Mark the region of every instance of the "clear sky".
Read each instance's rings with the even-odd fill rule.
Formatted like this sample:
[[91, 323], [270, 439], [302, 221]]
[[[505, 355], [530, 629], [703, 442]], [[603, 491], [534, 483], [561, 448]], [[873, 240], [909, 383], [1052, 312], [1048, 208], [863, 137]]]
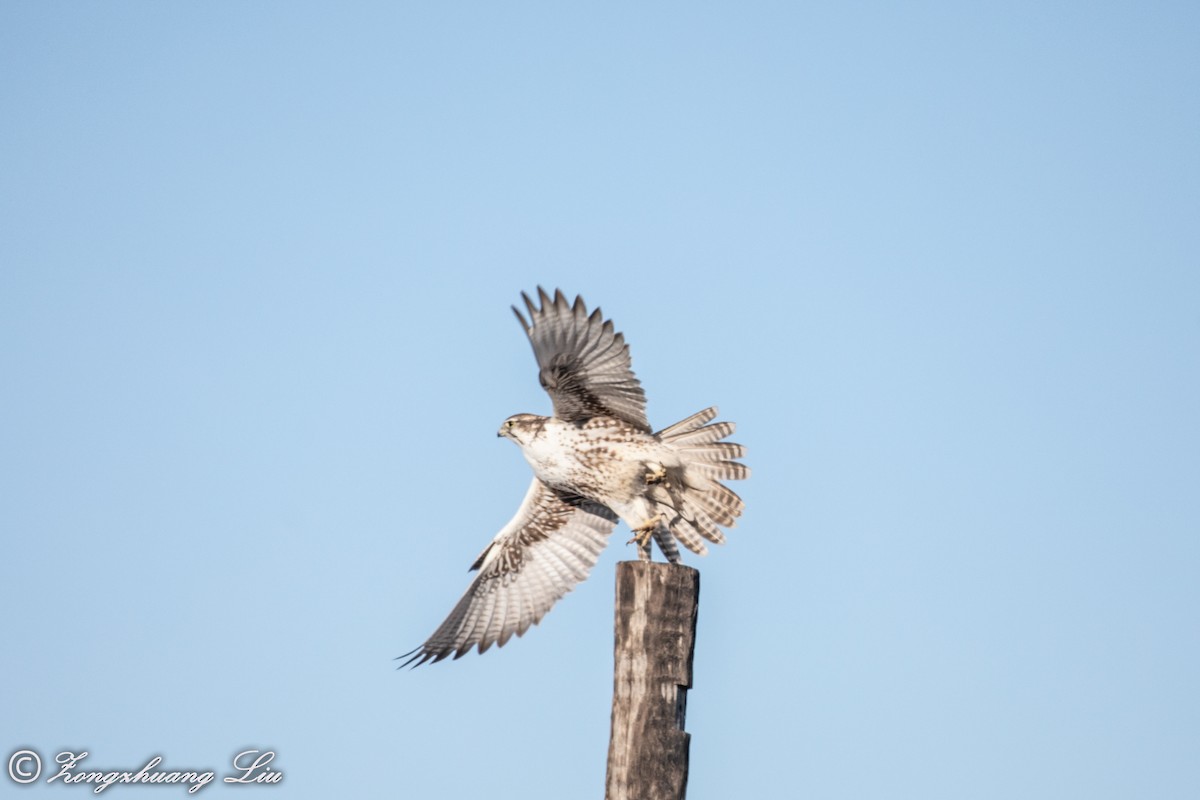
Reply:
[[[609, 734], [614, 563], [635, 556], [622, 526], [591, 577], [523, 638], [484, 655], [397, 673], [392, 658], [422, 643], [468, 584], [467, 566], [518, 507], [530, 473], [518, 450], [494, 433], [512, 412], [548, 413], [529, 346], [507, 307], [540, 283], [598, 303], [626, 335], [657, 428], [715, 402], [748, 449], [747, 512], [727, 543], [703, 560], [699, 632], [687, 726], [693, 737], [689, 798], [1182, 798], [1200, 795], [1200, 8], [1195, 3], [2, 3], [0, 10], [0, 599], [6, 617], [0, 726], [2, 751], [87, 749], [86, 766], [133, 769], [160, 753], [166, 766], [218, 769], [248, 746], [275, 749], [283, 784], [242, 790], [245, 797], [601, 797]], [[104, 796], [185, 797], [182, 788], [115, 787]], [[89, 789], [42, 784], [21, 797], [84, 796]], [[200, 796], [233, 796], [236, 787], [213, 785]]]

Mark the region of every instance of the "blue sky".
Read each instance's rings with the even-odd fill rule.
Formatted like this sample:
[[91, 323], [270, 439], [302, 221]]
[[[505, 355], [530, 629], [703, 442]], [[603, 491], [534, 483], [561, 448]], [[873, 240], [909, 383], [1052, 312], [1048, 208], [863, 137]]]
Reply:
[[[621, 527], [591, 577], [523, 638], [484, 655], [397, 673], [391, 660], [429, 635], [467, 584], [466, 567], [515, 510], [529, 479], [525, 460], [494, 430], [512, 412], [548, 413], [528, 345], [507, 307], [538, 284], [584, 295], [626, 334], [658, 428], [715, 402], [748, 448], [747, 513], [726, 544], [704, 560], [694, 688], [690, 695], [691, 799], [788, 795], [818, 798], [1196, 797], [1200, 785], [1200, 127], [1200, 10], [1188, 3], [761, 4], [6, 3], [0, 9], [0, 532], [0, 600], [8, 618], [0, 732], [5, 751], [88, 749], [90, 767], [136, 768], [160, 753], [168, 766], [227, 768], [247, 746], [274, 748], [283, 784], [243, 790], [273, 796], [593, 797], [601, 795], [610, 716], [613, 565], [634, 554]], [[105, 794], [182, 795], [183, 789], [116, 787]], [[88, 790], [38, 785], [28, 797]]]

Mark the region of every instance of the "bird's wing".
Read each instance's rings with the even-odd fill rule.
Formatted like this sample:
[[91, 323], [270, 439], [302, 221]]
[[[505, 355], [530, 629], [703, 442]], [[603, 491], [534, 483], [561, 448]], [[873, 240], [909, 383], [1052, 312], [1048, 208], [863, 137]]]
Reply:
[[582, 298], [577, 296], [573, 304], [568, 303], [561, 290], [556, 290], [553, 299], [538, 286], [540, 309], [523, 291], [522, 296], [529, 315], [528, 322], [515, 305], [513, 310], [529, 337], [539, 366], [539, 380], [553, 401], [554, 417], [575, 423], [601, 414], [619, 418], [646, 432], [651, 432], [645, 414], [645, 395], [631, 368], [631, 358], [622, 334], [615, 332], [611, 320], [604, 320], [598, 308], [589, 316]]
[[573, 495], [556, 492], [535, 478], [516, 516], [499, 532], [470, 568], [479, 572], [447, 618], [422, 646], [399, 658], [409, 658], [400, 667], [461, 657], [476, 645], [481, 654], [493, 645], [503, 646], [513, 634], [520, 636], [533, 624], [537, 624], [553, 604], [587, 576], [606, 544], [617, 518], [607, 507]]

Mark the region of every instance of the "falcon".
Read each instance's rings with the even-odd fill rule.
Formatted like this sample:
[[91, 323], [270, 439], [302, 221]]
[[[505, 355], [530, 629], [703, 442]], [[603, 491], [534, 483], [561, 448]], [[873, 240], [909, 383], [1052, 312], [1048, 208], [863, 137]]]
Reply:
[[534, 478], [515, 516], [484, 549], [469, 568], [478, 574], [447, 618], [421, 647], [404, 655], [401, 667], [461, 657], [475, 647], [481, 653], [521, 635], [590, 572], [619, 518], [630, 527], [640, 560], [651, 560], [652, 540], [670, 563], [681, 561], [677, 541], [699, 556], [707, 553], [706, 541], [722, 545], [726, 539], [721, 527], [733, 527], [745, 504], [720, 481], [747, 478], [750, 470], [739, 461], [745, 448], [724, 440], [736, 430], [733, 422], [715, 422], [717, 407], [709, 407], [655, 433], [645, 417], [645, 394], [632, 370], [628, 345], [597, 307], [590, 315], [581, 296], [570, 303], [559, 289], [551, 296], [538, 286], [538, 304], [521, 292], [528, 318], [514, 305], [513, 311], [528, 336], [538, 364], [540, 383], [552, 400], [553, 416], [519, 413], [504, 420], [497, 435], [515, 442], [533, 469]]

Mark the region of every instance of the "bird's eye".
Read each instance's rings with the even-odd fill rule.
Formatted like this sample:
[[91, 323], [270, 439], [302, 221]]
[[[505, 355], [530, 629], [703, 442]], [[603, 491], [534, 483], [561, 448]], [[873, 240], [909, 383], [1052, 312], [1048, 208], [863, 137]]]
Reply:
[[515, 421], [510, 419], [511, 420], [507, 420], [505, 424], [507, 428], [511, 428], [515, 425]]

